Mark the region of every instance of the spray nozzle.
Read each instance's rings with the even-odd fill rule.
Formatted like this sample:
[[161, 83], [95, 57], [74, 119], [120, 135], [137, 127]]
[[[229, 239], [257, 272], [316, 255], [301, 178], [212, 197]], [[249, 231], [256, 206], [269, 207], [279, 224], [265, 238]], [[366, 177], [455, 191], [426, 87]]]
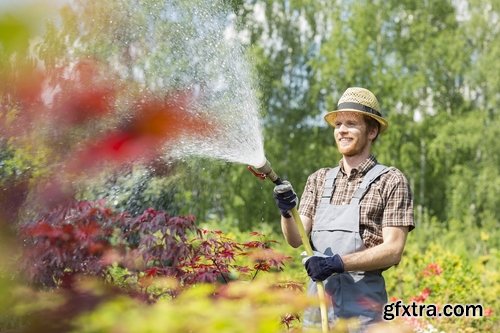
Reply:
[[257, 177], [263, 180], [267, 178], [271, 180], [274, 183], [278, 185], [282, 183], [282, 181], [272, 168], [270, 163], [266, 159], [264, 164], [263, 165], [259, 167], [255, 167], [249, 166], [247, 167], [249, 171]]
[[254, 169], [252, 166], [248, 165], [247, 168], [253, 175], [262, 180], [264, 180], [266, 179], [266, 175], [263, 173], [261, 173]]

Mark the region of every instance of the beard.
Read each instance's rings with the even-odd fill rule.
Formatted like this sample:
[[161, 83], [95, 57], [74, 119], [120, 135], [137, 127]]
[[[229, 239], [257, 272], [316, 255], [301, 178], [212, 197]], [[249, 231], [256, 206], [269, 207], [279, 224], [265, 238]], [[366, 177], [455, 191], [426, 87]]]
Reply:
[[339, 140], [336, 137], [336, 143], [338, 151], [343, 155], [349, 157], [358, 155], [364, 152], [367, 148], [368, 144], [368, 140], [365, 138], [357, 137], [347, 139], [343, 138]]

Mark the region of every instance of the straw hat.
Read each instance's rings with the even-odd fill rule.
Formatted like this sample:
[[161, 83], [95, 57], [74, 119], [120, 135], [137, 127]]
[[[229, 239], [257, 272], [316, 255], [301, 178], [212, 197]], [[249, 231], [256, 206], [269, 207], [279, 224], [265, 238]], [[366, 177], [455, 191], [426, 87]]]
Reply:
[[380, 112], [380, 108], [378, 100], [372, 92], [366, 89], [357, 87], [350, 87], [343, 94], [338, 102], [338, 109], [327, 113], [324, 118], [330, 126], [335, 127], [335, 120], [338, 113], [339, 112], [347, 111], [360, 113], [373, 118], [380, 124], [380, 133], [384, 132], [388, 126], [387, 120], [383, 118], [382, 114]]

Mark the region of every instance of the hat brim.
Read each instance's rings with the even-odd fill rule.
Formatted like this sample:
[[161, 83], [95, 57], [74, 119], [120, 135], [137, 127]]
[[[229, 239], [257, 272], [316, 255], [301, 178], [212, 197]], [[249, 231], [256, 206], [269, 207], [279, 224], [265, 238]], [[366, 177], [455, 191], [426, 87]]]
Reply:
[[327, 113], [324, 117], [325, 121], [332, 127], [335, 128], [335, 120], [338, 113], [343, 112], [353, 112], [365, 115], [370, 117], [376, 120], [380, 125], [380, 133], [382, 133], [388, 128], [388, 124], [387, 120], [381, 117], [368, 112], [366, 112], [354, 109], [341, 109], [339, 110], [331, 111]]

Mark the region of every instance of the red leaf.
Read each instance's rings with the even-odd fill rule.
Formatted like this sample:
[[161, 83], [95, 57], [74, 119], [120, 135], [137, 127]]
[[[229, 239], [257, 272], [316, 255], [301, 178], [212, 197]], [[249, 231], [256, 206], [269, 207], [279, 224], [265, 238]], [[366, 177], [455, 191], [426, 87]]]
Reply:
[[34, 237], [41, 237], [46, 236], [52, 232], [53, 228], [52, 226], [45, 222], [39, 222], [33, 226], [26, 229], [26, 233], [31, 236]]
[[263, 248], [265, 247], [263, 242], [257, 241], [251, 241], [241, 244], [245, 247], [250, 248]]
[[367, 309], [373, 311], [381, 311], [383, 306], [383, 304], [376, 301], [369, 297], [366, 297], [362, 296], [357, 299], [357, 302], [362, 308]]
[[106, 136], [88, 142], [82, 152], [75, 155], [70, 163], [70, 170], [87, 170], [104, 162], [111, 162], [118, 165], [131, 162], [139, 159], [146, 161], [156, 158], [165, 144], [173, 143], [183, 135], [198, 136], [208, 136], [214, 129], [209, 120], [186, 112], [187, 106], [180, 102], [169, 101], [168, 97], [164, 99], [152, 98], [139, 104], [134, 117], [122, 128], [112, 132]]
[[412, 297], [410, 300], [414, 302], [420, 303], [425, 302], [425, 301], [431, 293], [431, 291], [428, 287], [424, 288], [420, 294], [420, 295]]
[[99, 255], [103, 254], [106, 249], [108, 248], [107, 244], [106, 244], [102, 242], [91, 242], [88, 247], [88, 250], [91, 255]]
[[422, 272], [423, 275], [426, 276], [440, 275], [443, 271], [443, 269], [436, 263], [431, 263], [427, 265], [427, 266]]
[[224, 250], [218, 253], [219, 258], [220, 257], [223, 258], [228, 258], [233, 259], [235, 255], [235, 252], [230, 250]]
[[254, 267], [255, 270], [266, 271], [266, 272], [270, 270], [271, 266], [266, 262], [262, 261], [255, 264]]
[[81, 87], [68, 89], [69, 91], [64, 92], [58, 100], [52, 105], [51, 112], [54, 117], [55, 115], [60, 127], [61, 126], [75, 126], [93, 118], [101, 117], [110, 112], [114, 106], [115, 92], [112, 88], [107, 87], [98, 87], [86, 88]]
[[160, 271], [161, 270], [157, 267], [152, 267], [152, 268], [145, 270], [145, 273], [147, 277], [152, 277], [157, 276]]
[[96, 222], [92, 221], [93, 222], [78, 225], [76, 232], [76, 234], [78, 238], [83, 240], [92, 238], [100, 234], [101, 228]]

